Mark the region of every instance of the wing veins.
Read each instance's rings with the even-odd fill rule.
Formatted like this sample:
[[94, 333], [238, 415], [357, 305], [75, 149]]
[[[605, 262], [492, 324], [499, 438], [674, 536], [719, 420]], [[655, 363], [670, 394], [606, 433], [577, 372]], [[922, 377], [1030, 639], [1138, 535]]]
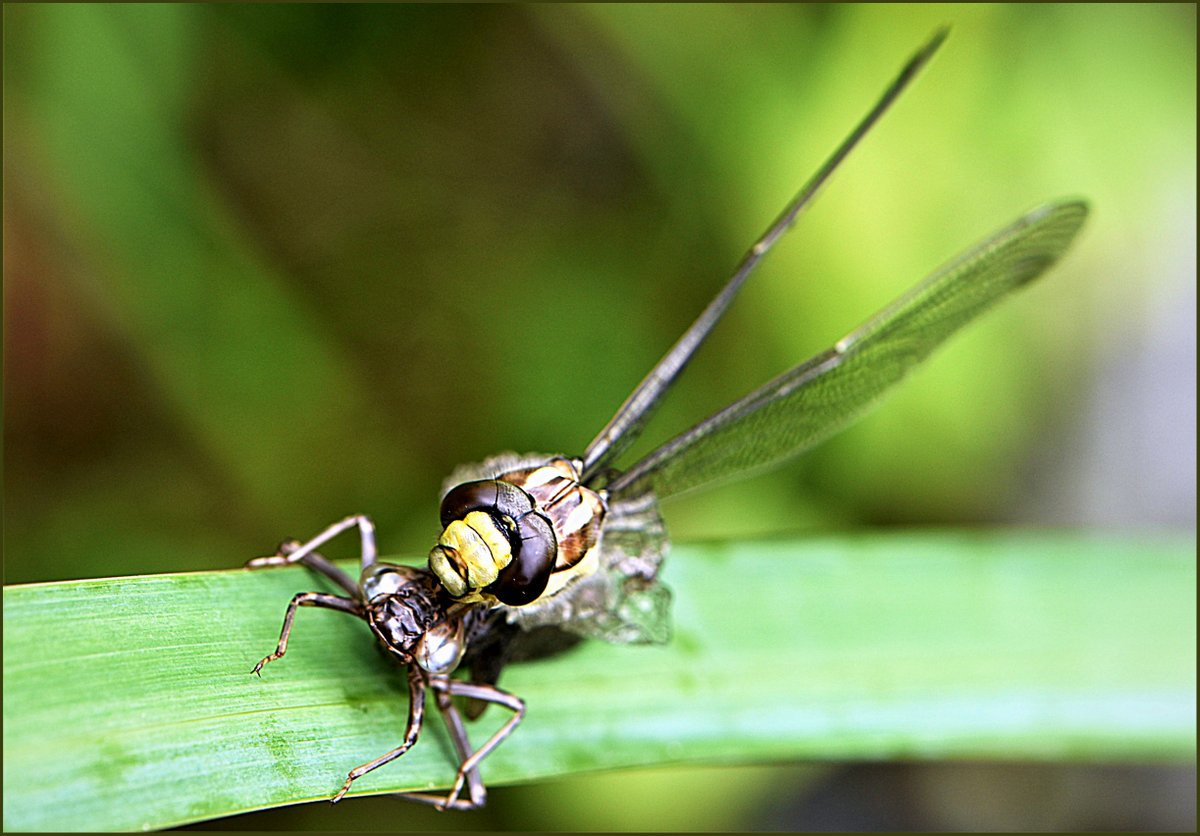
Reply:
[[588, 446], [584, 454], [582, 479], [586, 482], [608, 465], [638, 437], [662, 397], [718, 322], [758, 263], [796, 221], [800, 213], [813, 199], [838, 166], [896, 99], [937, 50], [948, 35], [948, 28], [941, 28], [915, 53], [869, 112], [805, 185], [767, 230], [744, 255], [732, 277], [696, 320], [631, 393], [607, 424]]
[[1035, 279], [1065, 252], [1086, 218], [1087, 206], [1079, 200], [1041, 206], [953, 259], [828, 349], [779, 376], [648, 454], [608, 486], [613, 495], [635, 495], [650, 488], [659, 499], [769, 467], [810, 448], [857, 417], [947, 338], [1009, 292]]

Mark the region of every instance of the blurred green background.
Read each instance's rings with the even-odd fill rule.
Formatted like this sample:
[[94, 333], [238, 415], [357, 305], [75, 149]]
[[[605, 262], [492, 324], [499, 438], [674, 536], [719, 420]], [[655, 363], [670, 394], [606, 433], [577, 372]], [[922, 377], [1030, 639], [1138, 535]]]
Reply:
[[[1194, 6], [192, 6], [8, 5], [4, 7], [4, 565], [6, 583], [230, 567], [354, 511], [374, 516], [385, 553], [424, 554], [436, 534], [435, 495], [452, 466], [506, 449], [577, 453], [721, 284], [742, 253], [938, 24], [954, 25], [948, 43], [769, 259], [672, 395], [635, 455], [829, 344], [954, 253], [1044, 200], [1082, 195], [1094, 206], [1082, 239], [1056, 271], [956, 340], [880, 411], [797, 462], [769, 475], [681, 500], [665, 510], [677, 540], [884, 525], [1037, 525], [1195, 529], [1196, 20]], [[789, 766], [634, 773], [494, 791], [489, 809], [464, 820], [381, 800], [273, 811], [228, 822], [237, 827], [854, 828], [1194, 827], [1194, 770]], [[1030, 801], [1029, 783], [1049, 790], [1042, 806]]]

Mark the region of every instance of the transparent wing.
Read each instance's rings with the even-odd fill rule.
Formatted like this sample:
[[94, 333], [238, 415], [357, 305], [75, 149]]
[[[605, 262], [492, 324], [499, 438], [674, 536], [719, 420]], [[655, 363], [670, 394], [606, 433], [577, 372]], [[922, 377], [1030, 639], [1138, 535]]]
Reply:
[[793, 199], [776, 220], [744, 256], [731, 279], [694, 322], [628, 397], [609, 422], [589, 445], [583, 456], [583, 480], [587, 484], [638, 437], [662, 396], [686, 366], [695, 352], [717, 323], [757, 264], [796, 221], [800, 213], [812, 200], [839, 165], [884, 113], [948, 37], [948, 29], [942, 28], [912, 57], [870, 111]]
[[612, 496], [635, 496], [651, 489], [659, 499], [766, 468], [813, 446], [858, 416], [954, 332], [1012, 290], [1036, 278], [1065, 252], [1085, 220], [1088, 208], [1084, 202], [1066, 202], [1041, 206], [950, 262], [828, 350], [799, 365], [655, 450], [608, 485]]

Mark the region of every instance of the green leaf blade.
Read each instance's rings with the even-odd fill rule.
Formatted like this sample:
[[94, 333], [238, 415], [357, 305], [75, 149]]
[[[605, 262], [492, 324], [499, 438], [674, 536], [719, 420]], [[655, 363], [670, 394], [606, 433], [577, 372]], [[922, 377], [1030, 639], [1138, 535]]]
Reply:
[[[674, 639], [665, 647], [621, 647], [588, 642], [558, 657], [508, 668], [500, 684], [528, 702], [527, 720], [483, 765], [488, 784], [516, 783], [592, 770], [671, 762], [755, 762], [804, 759], [972, 758], [1178, 762], [1195, 756], [1195, 535], [1114, 538], [1072, 533], [938, 533], [850, 536], [675, 547], [666, 565], [666, 580], [676, 593]], [[301, 569], [180, 574], [8, 587], [4, 591], [4, 825], [9, 830], [159, 828], [271, 806], [332, 797], [349, 769], [395, 747], [403, 732], [408, 699], [400, 669], [376, 650], [366, 626], [335, 611], [301, 610], [287, 655], [253, 677], [249, 670], [274, 646], [287, 602], [295, 592], [325, 587]], [[454, 772], [448, 739], [432, 714], [419, 744], [403, 758], [355, 782], [356, 793], [446, 786]], [[503, 712], [492, 710], [468, 729], [477, 742], [504, 721]]]

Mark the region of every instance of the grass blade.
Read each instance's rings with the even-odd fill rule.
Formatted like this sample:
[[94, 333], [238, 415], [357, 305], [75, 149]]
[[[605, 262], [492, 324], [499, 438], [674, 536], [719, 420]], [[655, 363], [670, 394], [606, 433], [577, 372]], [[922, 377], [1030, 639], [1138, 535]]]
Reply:
[[[676, 593], [674, 640], [666, 647], [618, 647], [588, 642], [557, 658], [511, 667], [501, 683], [528, 701], [527, 721], [484, 765], [489, 784], [514, 783], [591, 770], [670, 762], [750, 762], [789, 759], [981, 758], [1114, 761], [1187, 760], [1195, 757], [1195, 535], [1121, 537], [1075, 533], [981, 533], [929, 532], [678, 546], [667, 561], [666, 578]], [[4, 594], [4, 826], [7, 831], [158, 828], [333, 795], [349, 769], [397, 744], [407, 712], [404, 679], [375, 648], [365, 625], [335, 612], [301, 611], [287, 656], [254, 678], [249, 668], [274, 645], [287, 601], [295, 591], [325, 588], [302, 569], [192, 573], [5, 587]], [[355, 783], [356, 793], [446, 786], [454, 775], [448, 741], [435, 721], [412, 753]], [[476, 741], [504, 719], [491, 711], [470, 729]]]

